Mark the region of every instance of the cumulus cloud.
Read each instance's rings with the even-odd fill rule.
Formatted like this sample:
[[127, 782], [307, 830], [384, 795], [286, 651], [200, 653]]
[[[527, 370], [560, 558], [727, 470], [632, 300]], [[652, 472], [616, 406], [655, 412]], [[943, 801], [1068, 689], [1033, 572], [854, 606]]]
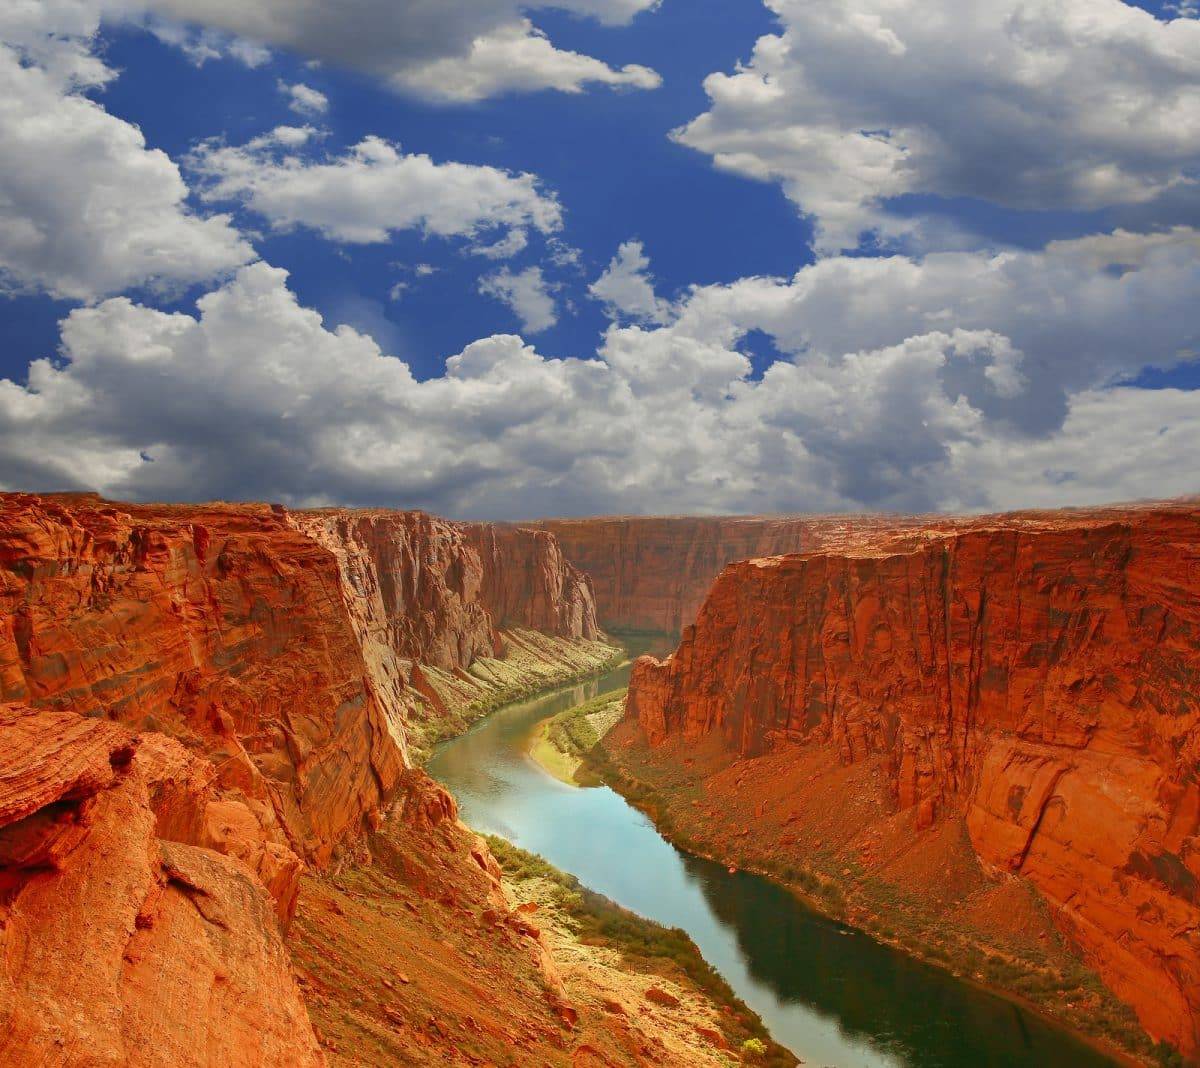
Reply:
[[658, 0], [350, 0], [337, 5], [265, 0], [250, 4], [237, 0], [140, 0], [151, 9], [170, 18], [214, 28], [248, 39], [368, 71], [396, 88], [445, 101], [473, 101], [504, 92], [549, 89], [579, 93], [588, 83], [650, 89], [660, 84], [657, 74], [635, 64], [616, 69], [593, 57], [558, 48], [530, 22], [524, 13], [545, 8], [565, 9], [613, 25], [623, 25], [639, 13], [658, 7]]
[[603, 303], [610, 318], [625, 317], [643, 322], [663, 323], [669, 318], [670, 304], [656, 296], [653, 279], [649, 272], [649, 260], [640, 241], [632, 240], [623, 243], [606, 269], [589, 288], [590, 295]]
[[87, 301], [134, 286], [170, 287], [210, 279], [247, 261], [253, 253], [224, 215], [203, 217], [188, 209], [186, 187], [175, 163], [162, 151], [149, 148], [139, 128], [112, 115], [84, 93], [106, 86], [116, 75], [91, 49], [99, 20], [93, 4], [60, 0], [55, 3], [5, 5], [0, 15], [0, 205], [0, 277], [7, 288], [41, 290], [58, 297]]
[[386, 242], [394, 231], [415, 229], [441, 237], [474, 237], [487, 232], [506, 231], [508, 235], [489, 251], [498, 256], [521, 249], [526, 227], [550, 234], [562, 226], [560, 203], [530, 174], [516, 174], [498, 168], [453, 162], [435, 163], [428, 155], [403, 153], [398, 145], [370, 135], [339, 157], [315, 157], [309, 147], [319, 133], [311, 127], [284, 126], [238, 147], [216, 140], [203, 143], [188, 158], [190, 170], [201, 180], [200, 195], [207, 201], [236, 201], [267, 219], [276, 230], [307, 226], [336, 241], [358, 244]]
[[303, 116], [310, 117], [317, 117], [323, 115], [328, 109], [329, 104], [328, 97], [323, 93], [303, 83], [289, 84], [281, 80], [277, 84], [278, 90], [288, 98], [288, 105], [291, 110]]
[[501, 238], [493, 243], [475, 244], [469, 248], [472, 253], [491, 259], [509, 259], [522, 251], [528, 246], [528, 235], [524, 229], [514, 228]]
[[1166, 22], [1118, 0], [908, 0], [765, 0], [782, 22], [781, 32], [759, 38], [751, 61], [731, 74], [714, 73], [705, 82], [711, 109], [673, 134], [681, 142], [711, 155], [719, 167], [779, 184], [800, 209], [816, 219], [818, 247], [826, 253], [857, 246], [864, 230], [888, 239], [905, 237], [914, 224], [888, 212], [888, 200], [906, 194], [981, 198], [1013, 209], [1086, 209], [1145, 204], [1195, 184], [1200, 147], [1200, 23], [1184, 18]]
[[547, 281], [544, 277], [541, 268], [534, 266], [515, 273], [506, 267], [480, 279], [479, 290], [482, 294], [493, 297], [508, 305], [520, 321], [523, 330], [529, 333], [538, 333], [555, 325], [557, 321], [557, 309]]
[[[1168, 239], [1121, 233], [1055, 245], [1042, 253], [946, 253], [921, 260], [830, 257], [786, 279], [754, 279], [691, 290], [664, 325], [612, 325], [592, 359], [550, 359], [511, 334], [480, 339], [447, 361], [445, 374], [422, 382], [370, 337], [345, 325], [332, 330], [288, 291], [285, 272], [257, 263], [199, 301], [198, 315], [167, 314], [118, 298], [72, 312], [63, 323], [60, 359], [35, 362], [26, 383], [0, 382], [0, 470], [8, 487], [72, 486], [137, 497], [227, 497], [420, 506], [452, 514], [507, 517], [614, 510], [699, 512], [1016, 507], [1175, 493], [1196, 489], [1193, 458], [1200, 435], [1200, 392], [1133, 389], [1118, 383], [1145, 364], [1168, 366], [1195, 357], [1194, 297], [1200, 277], [1200, 235], [1182, 230]], [[756, 382], [738, 344], [752, 329], [767, 333], [781, 354]]]
[[465, 57], [447, 57], [416, 65], [392, 76], [395, 85], [422, 95], [449, 102], [471, 103], [508, 91], [530, 91], [549, 88], [569, 93], [580, 93], [589, 82], [636, 89], [653, 89], [660, 86], [661, 78], [656, 72], [642, 65], [631, 64], [617, 70], [592, 57], [558, 49], [527, 20], [521, 20], [474, 40]]

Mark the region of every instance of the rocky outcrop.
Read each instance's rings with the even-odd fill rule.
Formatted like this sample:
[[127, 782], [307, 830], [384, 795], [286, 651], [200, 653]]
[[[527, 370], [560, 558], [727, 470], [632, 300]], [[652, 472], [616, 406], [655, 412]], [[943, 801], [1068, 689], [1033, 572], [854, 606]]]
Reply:
[[211, 1066], [315, 1066], [323, 1063], [265, 890], [241, 863], [175, 836], [203, 832], [209, 796], [206, 783], [178, 773], [190, 759], [167, 738], [157, 737], [143, 760], [142, 741], [115, 723], [71, 713], [0, 705], [0, 1062], [16, 1065]]
[[886, 528], [917, 522], [900, 517], [610, 517], [539, 520], [535, 525], [555, 535], [567, 560], [591, 578], [600, 625], [613, 630], [648, 631], [676, 634], [693, 621], [714, 580], [726, 565], [739, 560], [797, 552], [835, 544], [857, 531], [870, 528]]
[[251, 808], [269, 840], [319, 865], [374, 819], [406, 762], [406, 720], [426, 699], [412, 680], [415, 666], [464, 675], [475, 660], [503, 655], [502, 623], [518, 621], [570, 639], [597, 636], [587, 581], [564, 562], [552, 538], [540, 532], [507, 532], [502, 539], [419, 513], [331, 511], [293, 514], [264, 505], [143, 506], [115, 504], [90, 496], [5, 495], [0, 508], [0, 700], [106, 716], [137, 730], [162, 730], [213, 761], [216, 788]]
[[215, 787], [252, 810], [270, 840], [322, 865], [340, 843], [378, 810], [404, 764], [395, 726], [376, 696], [355, 630], [345, 612], [337, 563], [329, 553], [267, 506], [149, 507], [111, 504], [92, 497], [66, 499], [8, 496], [0, 509], [0, 699], [116, 720], [135, 730], [163, 731], [211, 760]]
[[964, 820], [977, 855], [994, 873], [1028, 879], [1054, 908], [1056, 919], [1118, 995], [1134, 1007], [1148, 1032], [1194, 1054], [1200, 1044], [1200, 506], [1181, 504], [1090, 512], [1015, 516], [930, 524], [918, 530], [852, 532], [835, 547], [727, 567], [672, 657], [661, 663], [645, 657], [635, 665], [627, 706], [651, 744], [717, 735], [738, 755], [824, 750], [828, 762], [848, 765], [882, 756], [892, 808], [913, 810], [917, 830], [943, 819]]
[[288, 514], [290, 523], [330, 552], [337, 563], [346, 615], [358, 638], [372, 691], [408, 764], [410, 743], [418, 753], [444, 734], [462, 729], [474, 710], [481, 711], [543, 685], [593, 670], [614, 654], [600, 639], [589, 582], [564, 559], [553, 536], [541, 531], [454, 523], [416, 512], [323, 510]]

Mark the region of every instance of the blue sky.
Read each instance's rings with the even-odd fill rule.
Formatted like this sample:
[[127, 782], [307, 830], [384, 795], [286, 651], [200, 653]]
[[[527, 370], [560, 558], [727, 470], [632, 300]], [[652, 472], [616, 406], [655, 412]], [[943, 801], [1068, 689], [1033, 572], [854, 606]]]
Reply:
[[[425, 506], [457, 514], [981, 508], [1070, 503], [1193, 491], [1178, 462], [1197, 441], [1200, 327], [1189, 301], [1197, 276], [1200, 26], [1186, 5], [913, 3], [681, 0], [562, 0], [572, 11], [494, 0], [426, 30], [419, 0], [348, 5], [349, 45], [284, 14], [268, 30], [215, 4], [164, 0], [34, 0], [0, 28], [14, 58], [13, 157], [31, 131], [18, 112], [63, 114], [53, 145], [68, 163], [41, 177], [36, 162], [0, 163], [0, 265], [9, 292], [1, 299], [0, 480], [12, 488], [95, 488], [119, 496], [220, 496]], [[408, 188], [382, 189], [393, 172], [376, 159], [361, 166], [379, 181], [348, 222], [355, 168], [337, 168], [316, 195], [306, 183], [370, 138], [391, 144], [399, 184], [412, 155], [432, 157], [435, 185], [412, 195], [475, 221], [441, 227], [396, 220]], [[466, 54], [472, 36], [521, 44], [495, 73]], [[526, 247], [491, 259], [471, 250], [519, 228]], [[536, 283], [536, 314], [501, 298], [515, 277]], [[70, 117], [82, 97], [103, 108], [90, 142]], [[500, 184], [513, 203], [471, 205], [478, 179]], [[1099, 430], [1117, 425], [1121, 459], [1097, 460]], [[277, 128], [307, 126], [306, 141], [253, 146]], [[290, 106], [292, 85], [321, 94], [306, 113]], [[349, 225], [383, 227], [383, 240], [348, 239]], [[40, 245], [31, 253], [18, 228], [32, 220]], [[62, 78], [64, 61], [106, 68]], [[196, 312], [206, 294], [229, 318]], [[991, 56], [995, 70], [973, 70], [971, 56]], [[173, 23], [182, 8], [205, 25]]]
[[[545, 12], [537, 21], [559, 45], [616, 63], [642, 62], [663, 74], [663, 89], [650, 93], [618, 92], [512, 94], [468, 106], [430, 102], [388, 91], [374, 79], [329, 65], [311, 70], [305, 57], [279, 53], [257, 70], [228, 57], [197, 67], [183, 52], [137, 27], [119, 26], [103, 34], [104, 55], [122, 75], [98, 97], [109, 111], [139, 125], [149, 143], [180, 160], [197, 141], [219, 134], [237, 144], [283, 123], [297, 122], [276, 82], [303, 82], [327, 94], [331, 107], [320, 123], [330, 131], [322, 146], [335, 154], [373, 133], [433, 157], [532, 172], [560, 196], [567, 214], [563, 238], [582, 252], [580, 268], [556, 274], [575, 309], [537, 339], [545, 352], [564, 355], [592, 351], [607, 321], [585, 288], [614, 255], [620, 242], [636, 235], [645, 243], [665, 292], [757, 274], [789, 274], [811, 259], [809, 227], [776, 187], [716, 171], [704, 156], [668, 140], [666, 134], [704, 109], [703, 77], [748, 54], [774, 20], [763, 6], [707, 0], [673, 0], [627, 27], [609, 27], [567, 13]], [[477, 292], [475, 282], [487, 263], [461, 254], [461, 244], [402, 232], [386, 245], [356, 249], [353, 256], [304, 230], [255, 242], [264, 259], [289, 269], [298, 295], [334, 323], [345, 321], [373, 332], [388, 350], [411, 361], [422, 377], [440, 373], [445, 358], [476, 338], [519, 327], [511, 311]], [[7, 345], [0, 374], [19, 375], [30, 358], [52, 352], [58, 341], [57, 321], [71, 305], [42, 298], [17, 298], [0, 304]], [[388, 300], [390, 287], [407, 276], [393, 265], [432, 263], [440, 269], [400, 301]], [[196, 287], [175, 304], [185, 307], [204, 287]], [[534, 249], [515, 265], [538, 261]]]

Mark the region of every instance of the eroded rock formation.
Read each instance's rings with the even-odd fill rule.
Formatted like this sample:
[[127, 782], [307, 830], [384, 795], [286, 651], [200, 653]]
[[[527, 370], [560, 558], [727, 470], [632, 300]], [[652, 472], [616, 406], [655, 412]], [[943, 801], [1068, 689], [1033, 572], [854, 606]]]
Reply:
[[147, 507], [110, 504], [94, 498], [60, 499], [11, 496], [0, 510], [0, 699], [114, 719], [135, 730], [163, 731], [211, 759], [217, 787], [249, 805], [274, 839], [299, 855], [324, 864], [347, 833], [376, 811], [404, 764], [395, 729], [378, 700], [354, 629], [344, 608], [338, 568], [332, 555], [267, 506]]
[[741, 756], [825, 751], [827, 762], [848, 765], [882, 756], [889, 806], [914, 812], [917, 830], [943, 819], [965, 820], [975, 852], [993, 872], [1027, 878], [1053, 907], [1056, 919], [1117, 995], [1134, 1007], [1148, 1032], [1194, 1054], [1200, 1044], [1200, 506], [1183, 504], [1089, 512], [1001, 517], [931, 524], [916, 530], [852, 532], [827, 549], [733, 564], [723, 572], [674, 655], [663, 663], [645, 657], [635, 666], [627, 707], [651, 744], [716, 735]]
[[15, 1065], [241, 1065], [302, 1066], [323, 1064], [266, 891], [245, 866], [201, 845], [211, 793], [188, 765], [192, 758], [171, 740], [157, 735], [144, 759], [140, 740], [117, 724], [72, 713], [4, 705], [0, 715], [0, 1062]]
[[468, 536], [484, 563], [480, 597], [494, 620], [503, 628], [519, 627], [554, 635], [595, 639], [599, 634], [592, 583], [588, 575], [567, 561], [556, 536], [544, 530], [493, 524], [467, 525]]

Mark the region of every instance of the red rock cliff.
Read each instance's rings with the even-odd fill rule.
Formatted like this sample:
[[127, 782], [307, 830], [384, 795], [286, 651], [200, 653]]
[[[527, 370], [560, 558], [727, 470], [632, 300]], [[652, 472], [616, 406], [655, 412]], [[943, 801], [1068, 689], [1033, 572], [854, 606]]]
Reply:
[[467, 535], [484, 563], [481, 598], [500, 627], [517, 626], [566, 637], [594, 639], [600, 635], [591, 578], [566, 560], [557, 537], [545, 530], [490, 524], [474, 524], [467, 527]]
[[68, 712], [0, 705], [0, 1063], [15, 1065], [242, 1066], [316, 1066], [323, 1063], [264, 886], [244, 865], [200, 843], [214, 819], [213, 796], [199, 760], [162, 735], [136, 737], [117, 724]]
[[1033, 883], [1115, 993], [1134, 1007], [1147, 1030], [1194, 1055], [1200, 1042], [1200, 507], [1182, 504], [1095, 512], [1013, 516], [931, 525], [919, 531], [851, 533], [835, 548], [734, 564], [724, 571], [674, 655], [663, 663], [645, 657], [635, 665], [627, 707], [653, 745], [675, 734], [693, 738], [717, 732], [739, 753], [753, 754], [797, 744], [827, 748], [829, 760], [848, 763], [885, 753], [894, 806], [918, 808], [918, 827], [937, 817], [965, 819], [977, 855], [996, 872], [1020, 875]]
[[114, 719], [136, 730], [164, 730], [195, 751], [212, 757], [218, 786], [248, 803], [274, 836], [300, 854], [323, 864], [346, 833], [377, 809], [403, 763], [369, 682], [358, 640], [343, 608], [338, 568], [331, 555], [266, 506], [148, 507], [109, 504], [94, 498], [60, 499], [11, 496], [0, 510], [0, 699]]
[[895, 526], [905, 519], [865, 517], [780, 518], [764, 517], [610, 517], [539, 520], [535, 525], [554, 534], [568, 560], [592, 579], [600, 624], [608, 628], [676, 633], [693, 621], [714, 580], [727, 564], [740, 560], [808, 550], [838, 540], [850, 530], [873, 526]]
[[[323, 868], [377, 825], [407, 766], [405, 724], [420, 696], [410, 684], [417, 664], [462, 672], [475, 658], [500, 652], [499, 614], [565, 637], [596, 633], [587, 583], [563, 561], [551, 536], [533, 531], [484, 547], [479, 532], [417, 513], [351, 512], [289, 513], [266, 505], [137, 506], [82, 496], [0, 495], [0, 951], [0, 1060], [15, 1063], [302, 1065], [321, 1061], [282, 948], [279, 927], [291, 919], [304, 863]], [[81, 960], [79, 981], [63, 979], [67, 959]]]

